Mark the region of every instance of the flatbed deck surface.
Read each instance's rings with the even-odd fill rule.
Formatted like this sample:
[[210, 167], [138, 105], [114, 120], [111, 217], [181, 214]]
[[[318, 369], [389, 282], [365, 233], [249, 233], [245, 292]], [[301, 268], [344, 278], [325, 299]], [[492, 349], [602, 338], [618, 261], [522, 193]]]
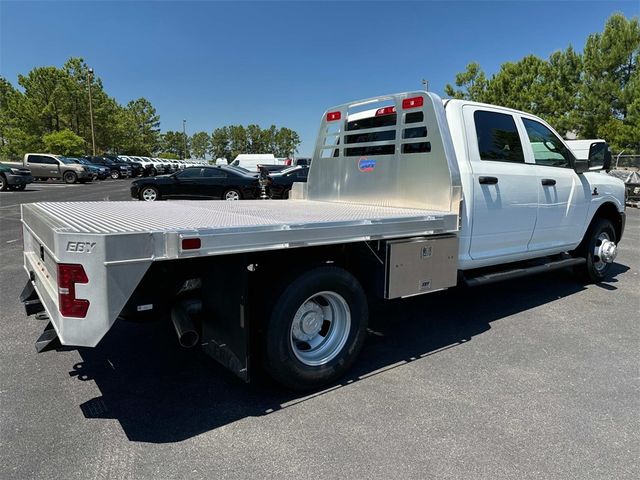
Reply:
[[116, 202], [63, 202], [55, 203], [43, 202], [26, 206], [39, 214], [44, 214], [58, 231], [89, 234], [112, 234], [142, 232], [163, 232], [189, 230], [266, 230], [301, 227], [351, 225], [375, 223], [440, 220], [454, 214], [425, 210], [331, 202], [324, 202], [304, 200], [255, 200], [251, 201], [216, 201]]

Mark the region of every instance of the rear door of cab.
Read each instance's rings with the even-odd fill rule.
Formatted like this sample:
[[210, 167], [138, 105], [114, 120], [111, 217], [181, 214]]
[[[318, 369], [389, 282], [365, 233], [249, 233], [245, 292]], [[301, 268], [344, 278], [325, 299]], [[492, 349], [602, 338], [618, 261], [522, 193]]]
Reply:
[[537, 205], [538, 199], [537, 178], [534, 165], [528, 161], [523, 152], [524, 135], [513, 111], [496, 107], [477, 105], [464, 105], [463, 111], [472, 176], [473, 204], [470, 249], [469, 253], [472, 259], [486, 261], [495, 258], [504, 261], [504, 257], [511, 255], [517, 260], [517, 256], [528, 252], [528, 245], [534, 230], [537, 216]]

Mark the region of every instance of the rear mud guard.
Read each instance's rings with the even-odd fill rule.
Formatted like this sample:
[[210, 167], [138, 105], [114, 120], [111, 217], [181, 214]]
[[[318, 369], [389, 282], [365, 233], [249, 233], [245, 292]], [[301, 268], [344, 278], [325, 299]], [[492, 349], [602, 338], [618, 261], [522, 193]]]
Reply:
[[248, 283], [247, 256], [242, 254], [221, 257], [215, 261], [216, 268], [209, 270], [202, 278], [202, 337], [201, 346], [203, 351], [216, 360], [246, 382], [250, 381], [249, 368], [250, 359], [249, 338], [249, 318]]

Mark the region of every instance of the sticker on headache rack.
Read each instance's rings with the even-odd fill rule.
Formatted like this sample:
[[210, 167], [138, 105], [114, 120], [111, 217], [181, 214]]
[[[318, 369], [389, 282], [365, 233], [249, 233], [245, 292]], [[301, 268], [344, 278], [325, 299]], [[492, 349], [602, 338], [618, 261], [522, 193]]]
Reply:
[[362, 172], [370, 172], [374, 170], [376, 166], [376, 160], [372, 159], [368, 159], [364, 157], [363, 157], [359, 159], [358, 164], [358, 169]]

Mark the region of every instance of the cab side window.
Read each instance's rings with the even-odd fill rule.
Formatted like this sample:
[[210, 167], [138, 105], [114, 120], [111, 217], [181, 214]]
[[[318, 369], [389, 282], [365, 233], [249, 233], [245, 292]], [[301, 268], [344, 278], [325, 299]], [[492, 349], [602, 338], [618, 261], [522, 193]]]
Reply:
[[479, 151], [481, 160], [486, 161], [498, 161], [505, 162], [524, 163], [524, 158], [521, 140], [514, 120], [513, 115], [488, 111], [479, 110], [474, 113], [474, 120]]
[[526, 118], [522, 118], [523, 123], [533, 150], [535, 163], [539, 165], [560, 167], [565, 168], [572, 168], [572, 155], [559, 138], [548, 128], [539, 122]]

